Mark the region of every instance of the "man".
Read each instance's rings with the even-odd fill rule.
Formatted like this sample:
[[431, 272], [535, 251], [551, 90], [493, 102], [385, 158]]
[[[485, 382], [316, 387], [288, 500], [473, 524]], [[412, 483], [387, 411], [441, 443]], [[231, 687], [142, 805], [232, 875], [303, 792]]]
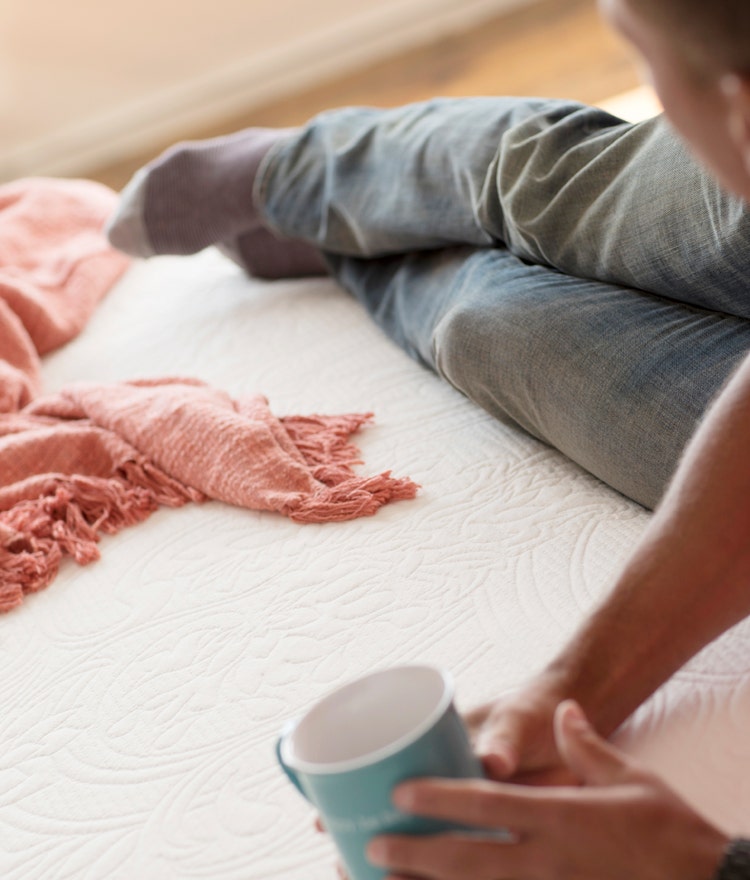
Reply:
[[[483, 827], [509, 827], [517, 836], [511, 844], [462, 835], [375, 840], [370, 855], [397, 877], [479, 880], [506, 878], [613, 877], [701, 880], [748, 862], [748, 844], [733, 842], [673, 795], [657, 778], [634, 765], [602, 740], [694, 653], [750, 612], [750, 508], [750, 359], [750, 303], [746, 279], [750, 248], [750, 6], [745, 0], [600, 0], [604, 14], [640, 53], [668, 118], [630, 125], [593, 109], [563, 102], [504, 99], [442, 101], [391, 111], [352, 109], [323, 114], [300, 131], [252, 131], [171, 151], [135, 176], [110, 227], [112, 242], [134, 253], [190, 253], [215, 242], [250, 271], [267, 277], [328, 271], [356, 295], [398, 344], [499, 418], [511, 418], [638, 502], [658, 508], [639, 546], [609, 595], [547, 668], [514, 696], [480, 709], [470, 718], [492, 782], [414, 782], [394, 794], [400, 807]], [[499, 780], [528, 781], [579, 783], [523, 787]]]
[[[598, 739], [575, 704], [560, 702], [573, 695], [585, 706], [601, 732], [611, 733], [643, 700], [702, 646], [750, 612], [750, 554], [748, 546], [750, 470], [743, 463], [743, 452], [750, 439], [750, 363], [747, 359], [713, 406], [691, 444], [640, 545], [609, 596], [544, 673], [511, 700], [481, 710], [473, 720], [481, 725], [478, 743], [495, 778], [564, 766], [586, 786], [582, 789], [521, 789], [491, 784], [420, 783], [400, 789], [396, 800], [410, 810], [479, 825], [506, 825], [518, 832], [518, 845], [506, 847], [488, 842], [380, 840], [372, 848], [374, 859], [414, 876], [439, 878], [554, 877], [697, 879], [711, 877], [720, 867], [725, 876], [750, 877], [750, 844], [733, 843], [682, 803], [657, 780]], [[602, 0], [603, 13], [640, 52], [670, 122], [724, 186], [746, 199], [750, 198], [750, 75], [750, 9], [729, 3], [710, 5], [672, 0], [650, 5], [647, 0]]]

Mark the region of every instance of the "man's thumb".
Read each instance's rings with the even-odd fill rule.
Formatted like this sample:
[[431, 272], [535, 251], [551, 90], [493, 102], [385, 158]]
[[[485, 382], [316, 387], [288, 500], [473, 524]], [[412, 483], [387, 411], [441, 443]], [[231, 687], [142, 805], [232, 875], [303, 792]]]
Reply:
[[622, 781], [628, 770], [628, 765], [625, 757], [611, 745], [599, 736], [587, 719], [579, 705], [574, 701], [570, 700], [562, 703], [557, 707], [554, 722], [555, 737], [558, 750], [564, 761], [573, 773], [583, 784], [595, 786], [611, 785]]

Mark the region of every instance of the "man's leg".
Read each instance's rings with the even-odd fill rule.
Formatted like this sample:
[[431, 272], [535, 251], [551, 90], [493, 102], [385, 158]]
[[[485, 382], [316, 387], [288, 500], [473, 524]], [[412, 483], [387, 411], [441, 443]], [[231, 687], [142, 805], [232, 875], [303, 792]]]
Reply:
[[280, 234], [302, 239], [325, 251], [351, 256], [370, 257], [463, 244], [486, 247], [503, 244], [523, 259], [581, 277], [631, 286], [714, 310], [750, 317], [750, 297], [746, 292], [746, 268], [750, 263], [750, 212], [741, 202], [723, 193], [688, 154], [661, 117], [634, 126], [594, 108], [569, 102], [523, 99], [480, 98], [434, 101], [391, 110], [348, 108], [318, 115], [300, 132], [274, 145], [260, 164], [253, 199], [264, 221]]
[[[471, 202], [475, 179], [485, 176], [504, 131], [526, 116], [554, 102], [515, 98], [428, 102], [392, 110], [357, 108], [324, 113], [299, 130], [253, 128], [213, 139], [177, 144], [138, 171], [121, 195], [120, 205], [106, 228], [113, 244], [128, 253], [145, 257], [161, 254], [191, 254], [214, 243], [254, 275], [273, 277], [319, 272], [324, 268], [316, 244], [362, 257], [374, 252], [368, 239], [393, 222], [391, 245], [380, 245], [377, 251], [395, 252], [456, 242], [492, 245], [493, 238], [479, 229], [475, 218], [468, 225], [462, 216]], [[320, 238], [311, 245], [290, 231], [273, 235], [253, 195], [261, 167], [275, 147], [289, 143], [279, 174], [288, 196], [284, 210], [289, 220], [304, 211], [303, 230], [313, 221]], [[347, 246], [335, 224], [324, 234], [314, 212], [326, 210], [329, 184], [338, 192], [332, 193], [331, 210], [338, 201], [357, 231]], [[409, 176], [423, 161], [428, 139], [433, 139], [434, 162], [417, 179]], [[353, 189], [354, 199], [344, 197], [343, 189]], [[402, 196], [393, 201], [392, 184]], [[449, 166], [455, 162], [455, 180]], [[389, 185], [381, 186], [385, 174]], [[277, 216], [278, 226], [286, 223]]]
[[113, 243], [133, 253], [189, 253], [216, 242], [252, 272], [270, 276], [322, 271], [317, 249], [363, 257], [465, 244], [490, 247], [502, 243], [521, 258], [582, 277], [624, 284], [730, 314], [750, 316], [750, 299], [746, 294], [745, 271], [750, 261], [750, 211], [738, 200], [724, 194], [688, 154], [661, 118], [632, 126], [598, 109], [567, 101], [512, 98], [442, 99], [395, 109], [347, 108], [319, 115], [300, 131], [250, 130], [210, 141], [177, 146], [137, 174], [109, 228]]
[[750, 321], [681, 305], [656, 296], [603, 283], [577, 279], [543, 267], [529, 265], [503, 249], [456, 249], [367, 260], [337, 256], [328, 258], [335, 277], [360, 300], [384, 330], [414, 358], [434, 370], [497, 418], [513, 421], [551, 445], [619, 491], [649, 508], [660, 499], [682, 450], [709, 403], [750, 348]]

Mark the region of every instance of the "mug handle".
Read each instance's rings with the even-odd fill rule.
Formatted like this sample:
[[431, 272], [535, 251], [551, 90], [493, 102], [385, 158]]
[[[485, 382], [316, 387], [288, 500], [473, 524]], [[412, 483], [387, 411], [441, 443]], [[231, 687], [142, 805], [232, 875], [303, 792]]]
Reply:
[[282, 754], [282, 746], [285, 739], [291, 732], [296, 725], [296, 722], [292, 721], [286, 724], [276, 742], [276, 755], [278, 763], [286, 775], [302, 795], [309, 802], [309, 798], [302, 786], [298, 775], [284, 760]]

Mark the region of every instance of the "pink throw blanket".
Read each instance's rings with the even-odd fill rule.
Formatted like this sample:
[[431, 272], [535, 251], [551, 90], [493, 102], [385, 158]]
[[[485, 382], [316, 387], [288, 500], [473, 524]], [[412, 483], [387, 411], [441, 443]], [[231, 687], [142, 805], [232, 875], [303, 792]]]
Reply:
[[348, 439], [371, 415], [274, 417], [261, 394], [238, 400], [195, 379], [168, 378], [108, 385], [80, 384], [40, 398], [39, 357], [78, 335], [101, 298], [127, 268], [128, 259], [109, 247], [100, 229], [116, 203], [116, 194], [94, 182], [30, 179], [0, 187], [0, 612], [21, 604], [24, 594], [49, 585], [66, 554], [82, 565], [98, 558], [97, 537], [143, 520], [161, 505], [175, 506], [211, 498], [247, 508], [276, 511], [300, 522], [339, 521], [372, 514], [390, 500], [413, 498], [418, 486], [385, 473], [370, 477], [355, 476], [358, 452]]

